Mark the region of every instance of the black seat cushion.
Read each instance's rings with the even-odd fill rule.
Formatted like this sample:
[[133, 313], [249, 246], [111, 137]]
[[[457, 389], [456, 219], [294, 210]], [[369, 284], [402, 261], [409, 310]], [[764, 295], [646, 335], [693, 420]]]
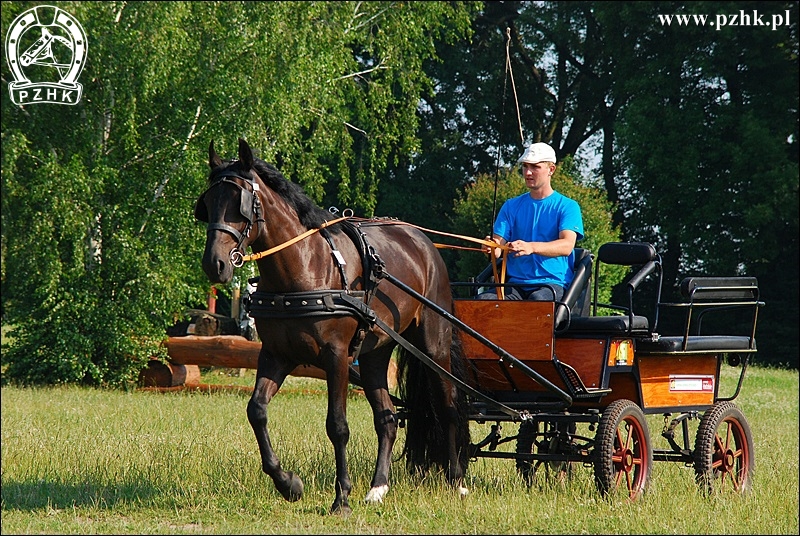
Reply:
[[634, 315], [632, 330], [629, 316], [610, 316], [572, 317], [567, 333], [579, 332], [594, 333], [618, 333], [622, 334], [630, 332], [638, 334], [649, 331], [649, 322], [648, 318], [644, 316]]
[[753, 341], [753, 349], [750, 348], [750, 338], [745, 336], [723, 336], [702, 335], [698, 336], [689, 336], [687, 340], [687, 346], [685, 350], [683, 348], [684, 336], [669, 336], [661, 337], [656, 341], [642, 339], [636, 341], [636, 348], [637, 354], [662, 354], [688, 352], [700, 352], [704, 351], [715, 352], [742, 351], [755, 350], [755, 341]]

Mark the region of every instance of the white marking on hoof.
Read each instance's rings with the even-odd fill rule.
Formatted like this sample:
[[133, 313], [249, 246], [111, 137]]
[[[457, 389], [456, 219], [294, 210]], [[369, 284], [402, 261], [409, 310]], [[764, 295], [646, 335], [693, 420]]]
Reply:
[[465, 498], [469, 493], [469, 491], [466, 487], [460, 486], [458, 486], [458, 491], [459, 495], [461, 498]]
[[388, 485], [384, 485], [380, 486], [371, 488], [366, 496], [365, 501], [370, 504], [382, 504], [384, 497], [388, 491], [389, 487]]

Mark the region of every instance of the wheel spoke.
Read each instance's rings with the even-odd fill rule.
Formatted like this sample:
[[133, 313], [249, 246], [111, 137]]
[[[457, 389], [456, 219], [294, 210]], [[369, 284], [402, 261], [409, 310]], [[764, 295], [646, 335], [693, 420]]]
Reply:
[[719, 434], [715, 434], [715, 439], [714, 437], [715, 445], [715, 451], [718, 452], [723, 452], [726, 450], [726, 446], [723, 443], [721, 438]]
[[735, 470], [730, 470], [731, 481], [735, 491], [737, 491], [737, 492], [741, 490], [741, 484], [739, 476], [739, 471]]
[[616, 472], [615, 479], [615, 487], [619, 486], [622, 480], [623, 475], [626, 474], [624, 468], [620, 468], [620, 470]]
[[632, 498], [635, 494], [634, 486], [633, 485], [631, 472], [627, 471], [625, 471], [626, 482], [627, 488], [629, 492], [629, 496]]
[[627, 437], [625, 442], [624, 447], [625, 450], [629, 450], [631, 446], [632, 436], [633, 438], [633, 427], [631, 424], [626, 421], [625, 426], [627, 433]]
[[731, 438], [733, 426], [731, 422], [727, 422], [726, 438], [725, 442], [725, 446], [724, 450], [727, 451], [729, 446], [731, 443]]

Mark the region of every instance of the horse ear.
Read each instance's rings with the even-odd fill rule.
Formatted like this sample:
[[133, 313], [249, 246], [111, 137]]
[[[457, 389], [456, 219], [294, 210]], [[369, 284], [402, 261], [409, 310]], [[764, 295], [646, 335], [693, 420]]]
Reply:
[[221, 165], [222, 165], [222, 161], [215, 151], [214, 146], [213, 139], [209, 146], [209, 165], [212, 170]]
[[245, 140], [239, 137], [239, 159], [243, 166], [248, 170], [253, 168], [254, 160], [251, 148], [249, 146]]

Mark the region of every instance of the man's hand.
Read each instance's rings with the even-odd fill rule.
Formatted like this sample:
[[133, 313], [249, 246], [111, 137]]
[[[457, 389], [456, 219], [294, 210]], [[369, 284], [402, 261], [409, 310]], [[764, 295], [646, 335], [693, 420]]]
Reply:
[[512, 252], [517, 256], [525, 256], [530, 255], [534, 253], [534, 243], [530, 242], [526, 242], [521, 240], [516, 240], [509, 243], [508, 245]]
[[[482, 245], [482, 251], [487, 254], [495, 256], [493, 258], [499, 258], [502, 250], [499, 248], [488, 245]], [[494, 238], [488, 235], [484, 237], [484, 241], [491, 241], [503, 245], [504, 241], [499, 238]]]

